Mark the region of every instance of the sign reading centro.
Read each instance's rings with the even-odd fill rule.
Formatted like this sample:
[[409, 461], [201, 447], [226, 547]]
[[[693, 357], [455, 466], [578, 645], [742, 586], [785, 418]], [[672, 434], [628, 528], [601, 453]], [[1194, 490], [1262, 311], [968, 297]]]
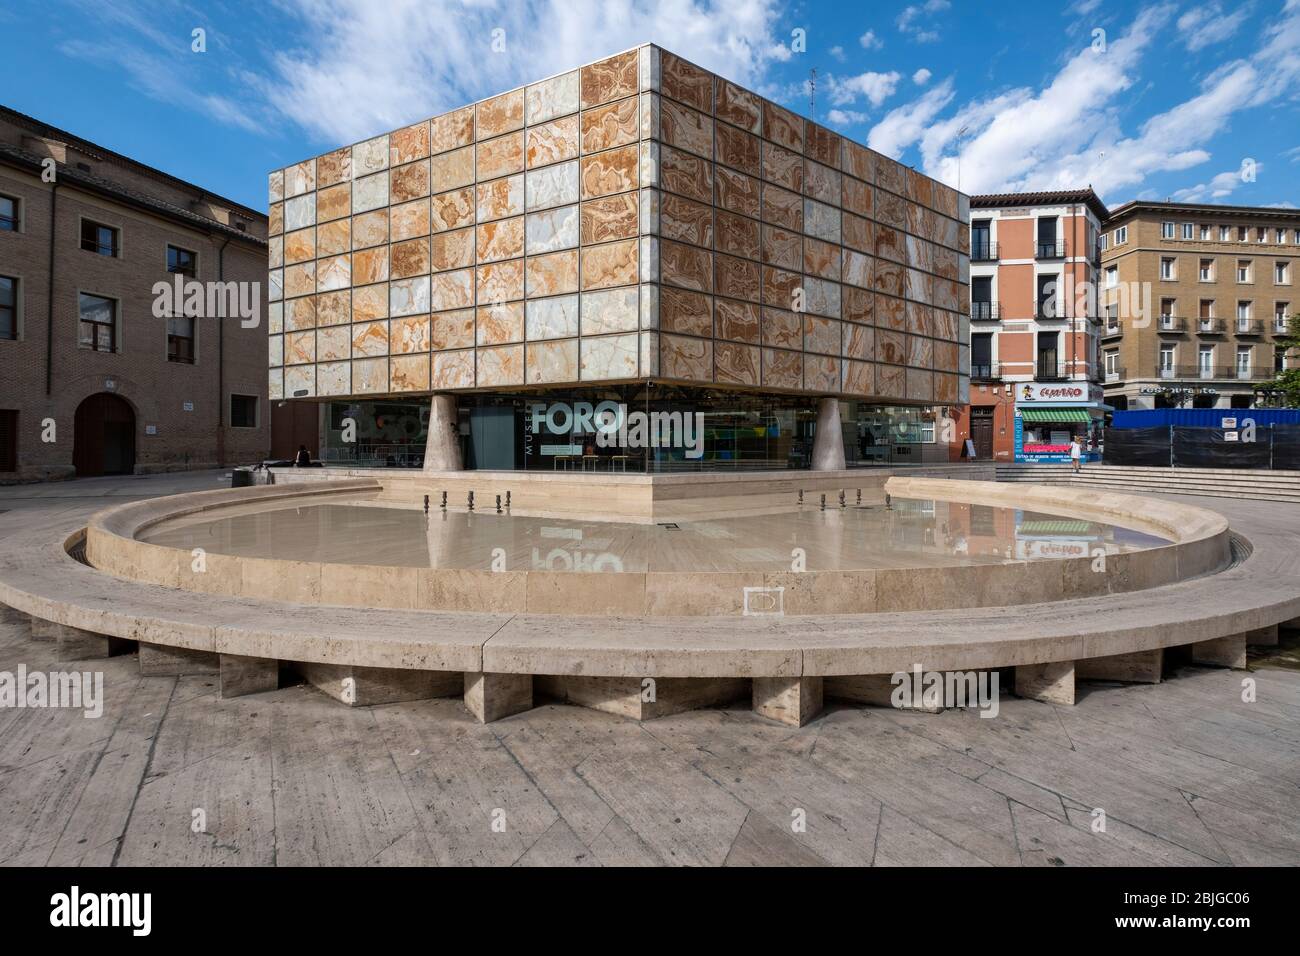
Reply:
[[1016, 399], [1020, 402], [1075, 402], [1079, 404], [1102, 401], [1101, 389], [1089, 383], [1031, 383], [1016, 384]]

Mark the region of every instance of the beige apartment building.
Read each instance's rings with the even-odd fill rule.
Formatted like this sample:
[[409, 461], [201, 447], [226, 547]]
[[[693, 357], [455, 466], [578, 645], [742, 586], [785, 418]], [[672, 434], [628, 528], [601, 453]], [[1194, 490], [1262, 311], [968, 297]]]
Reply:
[[1276, 208], [1135, 201], [1113, 209], [1102, 237], [1102, 360], [1106, 403], [1117, 409], [1174, 407], [1248, 408], [1255, 402], [1257, 386], [1272, 379], [1287, 359], [1278, 341], [1286, 334], [1288, 316], [1300, 309], [1300, 293], [1295, 284], [1300, 262], [1300, 210]]
[[[265, 300], [266, 215], [18, 112], [0, 107], [0, 482], [191, 469], [259, 461], [270, 445], [270, 412], [266, 403]], [[181, 304], [159, 311], [155, 286], [162, 281], [174, 290], [176, 282], [203, 284], [203, 306]], [[257, 324], [241, 316], [218, 318], [209, 307], [208, 289], [235, 289], [243, 305], [256, 310]]]

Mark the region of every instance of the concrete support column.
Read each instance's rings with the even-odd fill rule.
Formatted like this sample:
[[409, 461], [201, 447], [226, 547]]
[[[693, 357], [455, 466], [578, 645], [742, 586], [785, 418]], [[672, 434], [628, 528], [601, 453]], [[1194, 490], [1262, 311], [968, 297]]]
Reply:
[[752, 710], [759, 715], [791, 726], [802, 727], [818, 715], [823, 707], [823, 677], [760, 678], [755, 676], [752, 683]]
[[834, 397], [823, 397], [819, 399], [812, 455], [812, 470], [844, 470], [846, 466], [842, 427], [838, 399]]
[[457, 400], [455, 394], [435, 393], [432, 397], [423, 468], [424, 473], [459, 471], [463, 469], [463, 464], [459, 439]]
[[1070, 661], [1016, 666], [1014, 673], [1014, 693], [1019, 697], [1057, 704], [1073, 706], [1075, 702], [1075, 662]]
[[487, 723], [531, 709], [533, 705], [533, 675], [474, 672], [466, 672], [463, 677], [464, 703], [469, 712], [481, 723]]
[[307, 662], [297, 668], [308, 683], [329, 696], [349, 706], [365, 706], [449, 696], [453, 696], [461, 691], [460, 673], [409, 669], [366, 667]]
[[279, 687], [279, 660], [226, 654], [220, 654], [220, 696], [224, 699], [275, 690]]
[[1158, 648], [1150, 651], [1142, 651], [1076, 661], [1075, 679], [1087, 679], [1126, 682], [1160, 683], [1163, 664], [1163, 650]]
[[32, 641], [49, 642], [58, 641], [58, 632], [61, 626], [51, 621], [32, 616], [30, 620], [30, 632]]
[[1247, 634], [1228, 635], [1214, 640], [1198, 642], [1191, 645], [1193, 662], [1200, 664], [1207, 664], [1238, 669], [1245, 669], [1247, 661]]
[[159, 645], [142, 642], [139, 645], [139, 664], [141, 674], [145, 676], [175, 676], [220, 674], [220, 665], [218, 654], [211, 652]]
[[59, 661], [70, 661], [106, 658], [129, 650], [130, 642], [125, 640], [69, 626], [52, 624], [54, 638], [57, 644], [56, 656]]

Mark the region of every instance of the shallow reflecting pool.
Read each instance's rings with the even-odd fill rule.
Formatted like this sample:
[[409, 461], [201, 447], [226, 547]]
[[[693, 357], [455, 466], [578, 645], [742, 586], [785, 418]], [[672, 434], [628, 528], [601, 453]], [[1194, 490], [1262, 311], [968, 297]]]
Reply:
[[991, 564], [1017, 560], [1049, 560], [1128, 552], [1169, 543], [1162, 538], [1102, 523], [1022, 510], [942, 501], [894, 498], [891, 509], [881, 505], [820, 509], [816, 504], [781, 514], [682, 522], [673, 527], [475, 513], [430, 511], [361, 497], [299, 507], [276, 504], [246, 506], [165, 521], [139, 534], [142, 541], [189, 550], [284, 560], [385, 566], [597, 572], [791, 570], [794, 562], [803, 561], [802, 571]]

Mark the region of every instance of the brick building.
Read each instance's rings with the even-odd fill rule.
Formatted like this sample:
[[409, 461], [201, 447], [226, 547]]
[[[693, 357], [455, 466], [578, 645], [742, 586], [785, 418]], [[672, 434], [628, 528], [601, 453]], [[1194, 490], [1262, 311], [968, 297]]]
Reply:
[[1108, 210], [1091, 189], [971, 196], [970, 339], [971, 386], [969, 407], [955, 409], [951, 457], [960, 458], [971, 440], [978, 460], [1033, 461], [1065, 459], [1070, 437], [1080, 437], [1087, 448], [1103, 414], [1100, 383], [1100, 315], [1096, 293], [1099, 270], [1099, 235]]
[[[0, 107], [0, 482], [117, 473], [142, 473], [210, 467], [261, 460], [268, 450], [270, 430], [266, 394], [265, 271], [267, 216], [12, 110]], [[207, 288], [204, 305], [156, 313], [156, 282], [232, 283]], [[224, 312], [255, 313], [259, 321], [215, 317], [213, 292], [231, 295]]]
[[1102, 345], [1106, 402], [1118, 409], [1175, 407], [1248, 408], [1254, 404], [1256, 385], [1270, 381], [1287, 360], [1279, 341], [1286, 335], [1288, 317], [1300, 310], [1300, 295], [1296, 289], [1296, 270], [1300, 268], [1300, 212], [1293, 209], [1136, 201], [1115, 209], [1106, 224], [1102, 251], [1104, 327]]

